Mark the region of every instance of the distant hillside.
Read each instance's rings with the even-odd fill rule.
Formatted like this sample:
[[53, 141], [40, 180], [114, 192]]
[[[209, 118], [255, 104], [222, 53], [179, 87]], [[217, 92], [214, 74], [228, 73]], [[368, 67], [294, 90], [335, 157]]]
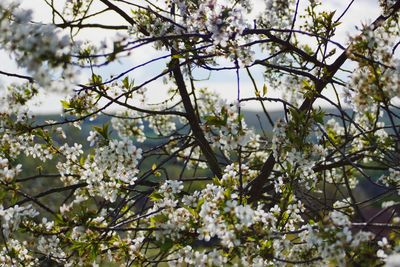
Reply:
[[[269, 124], [266, 116], [263, 112], [251, 111], [242, 110], [247, 125], [253, 127], [257, 130], [261, 130], [261, 126], [265, 131], [271, 131], [272, 129], [271, 125]], [[92, 120], [86, 119], [82, 125], [82, 131], [77, 130], [81, 136], [88, 136], [89, 132], [93, 126], [98, 126], [111, 121], [111, 117], [106, 115], [99, 115], [96, 119]], [[42, 124], [48, 121], [63, 121], [63, 117], [57, 114], [50, 114], [46, 115], [35, 115], [36, 124]], [[274, 122], [279, 118], [283, 118], [284, 113], [280, 111], [275, 111], [268, 113]], [[71, 132], [76, 132], [75, 130]]]
[[[257, 132], [261, 132], [263, 129], [267, 134], [272, 131], [272, 127], [266, 114], [262, 111], [258, 111], [242, 110], [245, 120], [248, 126], [255, 128]], [[80, 132], [78, 129], [68, 130], [68, 133], [73, 135], [75, 142], [80, 142], [85, 140], [93, 126], [101, 125], [105, 123], [110, 122], [110, 117], [105, 115], [101, 115], [92, 121], [88, 119], [84, 121], [82, 125], [82, 129]], [[38, 125], [48, 120], [61, 121], [62, 117], [60, 115], [50, 114], [48, 115], [37, 115], [36, 117]], [[273, 122], [279, 119], [285, 119], [284, 111], [272, 111], [268, 113]], [[328, 109], [323, 110], [327, 115], [332, 114], [339, 115], [338, 110]], [[387, 125], [391, 124], [389, 116], [385, 113], [382, 120]], [[349, 109], [344, 110], [349, 116], [353, 116], [353, 112]], [[396, 124], [400, 124], [400, 119], [395, 117], [391, 119], [393, 119]], [[332, 118], [331, 116], [327, 116], [326, 119]]]

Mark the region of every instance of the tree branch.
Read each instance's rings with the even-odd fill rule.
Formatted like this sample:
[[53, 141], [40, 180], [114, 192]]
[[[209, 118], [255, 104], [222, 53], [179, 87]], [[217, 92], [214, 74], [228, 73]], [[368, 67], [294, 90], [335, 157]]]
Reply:
[[180, 69], [179, 63], [179, 59], [173, 58], [171, 62], [171, 65], [173, 69], [173, 73], [177, 84], [180, 95], [181, 95], [184, 106], [187, 113], [187, 118], [188, 120], [194, 135], [207, 161], [207, 163], [211, 170], [216, 176], [220, 178], [222, 177], [222, 173], [218, 163], [218, 161], [208, 142], [205, 137], [201, 128], [189, 95]]
[[[249, 194], [250, 198], [249, 201], [254, 202], [260, 198], [263, 192], [264, 185], [266, 184], [276, 162], [276, 161], [272, 153], [270, 155], [263, 165], [261, 169], [260, 173], [253, 181], [249, 183], [248, 187], [250, 187]], [[328, 85], [336, 73], [346, 61], [348, 57], [347, 53], [350, 49], [350, 45], [335, 61], [335, 62], [327, 67], [327, 70], [323, 77], [317, 81], [315, 85], [316, 95], [321, 94], [322, 90]], [[384, 22], [394, 14], [399, 11], [400, 7], [400, 0], [393, 5], [392, 10], [390, 14], [386, 16], [382, 15], [377, 18], [371, 25], [371, 29], [374, 30], [376, 29]], [[299, 109], [300, 112], [310, 110], [317, 97], [311, 97], [305, 99]], [[295, 47], [289, 47], [294, 51], [304, 57], [311, 62], [312, 62], [316, 65], [318, 61], [304, 52]], [[282, 45], [291, 45], [287, 42], [273, 36], [267, 31], [264, 33], [270, 38], [275, 38], [277, 43], [282, 43]], [[257, 31], [264, 31], [263, 30], [253, 30], [249, 30], [248, 33], [257, 33]]]

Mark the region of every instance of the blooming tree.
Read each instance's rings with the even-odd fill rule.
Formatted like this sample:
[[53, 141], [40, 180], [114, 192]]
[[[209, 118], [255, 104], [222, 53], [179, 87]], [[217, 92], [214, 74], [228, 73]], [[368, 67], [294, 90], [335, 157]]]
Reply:
[[[0, 231], [0, 266], [81, 266], [111, 264], [131, 266], [167, 264], [173, 266], [291, 266], [295, 265], [320, 266], [395, 266], [400, 250], [400, 215], [399, 98], [400, 94], [399, 19], [400, 1], [380, 0], [381, 14], [370, 23], [363, 25], [343, 43], [336, 42], [336, 33], [355, 1], [349, 1], [346, 10], [328, 10], [317, 0], [266, 0], [261, 15], [253, 16], [260, 3], [246, 0], [174, 0], [156, 1], [92, 0], [42, 1], [52, 9], [52, 23], [36, 23], [30, 10], [23, 9], [17, 1], [1, 0], [0, 5], [0, 46], [18, 66], [18, 72], [10, 72], [4, 64], [0, 70], [1, 77], [11, 77], [14, 82], [0, 89]], [[62, 101], [63, 115], [56, 121], [39, 121], [32, 115], [30, 103], [43, 91], [69, 92], [69, 97]], [[222, 75], [230, 71], [235, 75], [237, 86], [224, 89], [236, 92], [237, 100], [229, 103], [211, 90], [201, 87], [196, 76], [200, 72]], [[263, 111], [259, 119], [270, 125], [271, 132], [257, 131], [246, 124], [242, 109], [244, 103], [259, 104]], [[79, 144], [67, 132], [100, 115], [110, 116], [110, 123], [94, 127], [87, 137], [87, 143]], [[81, 41], [82, 32], [88, 30], [112, 33], [112, 42], [97, 43]], [[149, 98], [154, 93], [151, 84], [162, 79], [168, 96], [163, 102], [150, 105]], [[153, 59], [129, 66], [124, 60], [144, 52], [143, 48], [155, 55]], [[241, 79], [245, 74], [253, 83], [254, 97], [243, 98]], [[152, 64], [156, 67], [146, 80], [136, 83], [137, 71]], [[128, 69], [115, 75], [105, 75], [103, 69], [119, 62]], [[273, 101], [281, 106], [283, 117], [276, 120], [272, 118], [270, 105]], [[100, 17], [111, 13], [121, 24], [106, 24]], [[264, 86], [253, 75], [256, 67], [264, 69]], [[371, 194], [358, 195], [362, 184], [373, 189]], [[282, 98], [272, 98], [266, 88], [282, 92]], [[25, 171], [27, 159], [36, 165], [28, 176]], [[318, 99], [331, 109], [324, 110], [315, 105]], [[118, 113], [108, 113], [109, 106], [118, 107]]]

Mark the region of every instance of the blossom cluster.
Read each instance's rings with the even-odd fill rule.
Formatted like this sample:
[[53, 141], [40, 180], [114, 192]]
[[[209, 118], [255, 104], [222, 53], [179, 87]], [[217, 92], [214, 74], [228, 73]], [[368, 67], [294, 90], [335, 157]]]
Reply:
[[14, 267], [19, 266], [22, 261], [25, 266], [29, 266], [33, 267], [38, 265], [39, 260], [31, 255], [27, 249], [28, 245], [28, 241], [21, 242], [15, 239], [7, 239], [8, 245], [8, 249], [7, 247], [3, 247], [0, 253], [0, 264], [4, 266], [10, 266]]
[[144, 132], [144, 127], [143, 120], [137, 112], [131, 111], [123, 111], [116, 113], [116, 116], [111, 120], [112, 126], [118, 133], [121, 138], [128, 138], [135, 137], [136, 141], [141, 143], [146, 140], [146, 136]]
[[[266, 210], [262, 206], [254, 207], [246, 204], [246, 199], [239, 198], [240, 178], [245, 183], [257, 174], [250, 170], [246, 166], [242, 166], [242, 177], [238, 174], [238, 165], [231, 165], [225, 169], [223, 178], [219, 181], [209, 184], [202, 190], [193, 192], [191, 195], [179, 197], [185, 185], [180, 181], [166, 181], [152, 196], [155, 205], [147, 214], [153, 214], [155, 210], [160, 210], [158, 214], [150, 216], [150, 226], [160, 230], [154, 232], [156, 240], [164, 242], [172, 242], [182, 248], [170, 254], [170, 266], [182, 266], [186, 264], [200, 266], [209, 266], [217, 263], [226, 264], [234, 260], [244, 265], [257, 266], [272, 266], [283, 261], [294, 262], [302, 260], [304, 253], [316, 258], [321, 257], [324, 264], [335, 264], [339, 266], [347, 266], [344, 254], [349, 247], [355, 250], [364, 248], [375, 236], [370, 232], [360, 231], [353, 233], [350, 229], [351, 222], [349, 217], [354, 211], [349, 206], [347, 201], [339, 202], [334, 205], [337, 210], [330, 213], [324, 225], [317, 225], [313, 223], [307, 223], [300, 214], [304, 211], [303, 203], [292, 196], [290, 202], [273, 206]], [[220, 245], [222, 249], [210, 247], [205, 249], [192, 245], [201, 240], [207, 244], [216, 243]], [[263, 253], [273, 253], [276, 260], [263, 259]], [[236, 254], [227, 255], [223, 251], [227, 249]], [[309, 261], [310, 266], [314, 266], [314, 261]], [[255, 231], [256, 235], [247, 236]], [[320, 262], [315, 262], [315, 266], [319, 266]], [[238, 259], [236, 255], [242, 255]]]
[[66, 185], [71, 185], [83, 182], [88, 184], [86, 188], [88, 196], [84, 191], [76, 191], [84, 200], [89, 196], [99, 196], [112, 202], [114, 202], [123, 186], [133, 185], [137, 179], [136, 175], [138, 172], [137, 165], [142, 156], [142, 150], [133, 145], [132, 140], [126, 139], [121, 140], [114, 140], [106, 141], [105, 145], [98, 144], [94, 153], [85, 158], [81, 157], [83, 153], [82, 149], [82, 145], [74, 144], [74, 146], [63, 145], [60, 150], [66, 158], [66, 162], [59, 162], [57, 168], [62, 176], [61, 179]]
[[[226, 47], [231, 38], [236, 38], [234, 36], [242, 33], [246, 26], [243, 16], [244, 9], [239, 6], [231, 8], [229, 7], [229, 3], [221, 3], [221, 1], [209, 0], [201, 3], [197, 10], [190, 10], [194, 11], [185, 23], [188, 27], [188, 32], [210, 32], [215, 45], [221, 45], [222, 47]], [[180, 12], [183, 17], [188, 11], [181, 7]]]
[[2, 230], [3, 237], [9, 239], [12, 233], [14, 232], [18, 229], [21, 222], [24, 217], [30, 217], [32, 218], [38, 215], [38, 212], [29, 205], [29, 206], [20, 207], [17, 205], [13, 207], [5, 208], [1, 204], [0, 207], [0, 214]]
[[399, 96], [400, 89], [400, 60], [393, 56], [392, 48], [394, 45], [394, 41], [389, 36], [398, 32], [395, 21], [387, 23], [387, 27], [382, 27], [378, 29], [373, 29], [370, 27], [364, 27], [361, 34], [351, 39], [352, 44], [348, 53], [351, 58], [358, 62], [359, 67], [351, 76], [351, 81], [349, 85], [350, 89], [353, 90], [352, 94], [353, 98], [352, 101], [358, 110], [363, 110], [372, 108], [381, 102], [386, 103], [390, 103], [392, 99]]
[[[251, 8], [251, 1], [244, 1], [236, 2], [230, 1], [212, 0], [202, 1], [198, 4], [179, 0], [174, 0], [170, 1], [166, 1], [166, 8], [171, 8], [171, 13], [160, 17], [151, 12], [144, 13], [139, 11], [135, 12], [138, 21], [140, 26], [139, 31], [146, 28], [146, 33], [156, 36], [160, 36], [193, 34], [202, 37], [206, 37], [214, 46], [204, 50], [207, 54], [216, 54], [223, 57], [233, 59], [239, 59], [238, 63], [246, 65], [251, 64], [254, 53], [246, 44], [251, 41], [251, 36], [247, 36], [242, 34], [245, 29], [249, 27], [249, 23], [245, 18]], [[161, 41], [155, 43], [155, 47], [161, 49], [165, 43]], [[131, 32], [139, 32], [135, 29], [131, 29]]]
[[[61, 88], [68, 88], [74, 80], [70, 79], [64, 80], [62, 83], [51, 80], [51, 75], [49, 75], [49, 67], [53, 69], [61, 67], [64, 77], [74, 77], [74, 71], [71, 66], [65, 63], [69, 61], [71, 46], [69, 38], [65, 35], [61, 36], [54, 26], [50, 25], [37, 24], [31, 23], [32, 17], [32, 11], [19, 8], [17, 1], [1, 1], [0, 8], [0, 37], [0, 48], [9, 52], [13, 56], [20, 67], [24, 68], [29, 72], [33, 74], [33, 78], [42, 86], [47, 87], [51, 86], [52, 89]], [[6, 18], [12, 15], [12, 20]]]
[[22, 166], [23, 165], [19, 164], [15, 167], [10, 166], [9, 162], [7, 158], [1, 158], [0, 156], [0, 180], [1, 180], [7, 183], [12, 181], [21, 171]]

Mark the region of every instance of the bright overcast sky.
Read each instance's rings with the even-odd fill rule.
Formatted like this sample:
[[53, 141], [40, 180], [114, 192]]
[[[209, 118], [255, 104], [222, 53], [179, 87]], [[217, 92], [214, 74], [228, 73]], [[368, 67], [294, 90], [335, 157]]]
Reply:
[[[343, 24], [338, 28], [337, 35], [334, 40], [345, 44], [349, 34], [356, 33], [355, 26], [360, 26], [362, 22], [367, 23], [375, 19], [379, 14], [378, 0], [355, 0], [355, 2], [342, 20]], [[236, 78], [234, 72], [213, 72], [210, 77], [206, 72], [197, 73], [199, 79], [205, 79], [197, 85], [203, 87], [208, 87], [216, 91], [224, 98], [231, 100], [236, 99]], [[113, 64], [100, 72], [106, 77], [112, 74], [117, 74], [137, 64], [141, 63], [154, 57], [156, 52], [148, 47], [133, 53], [131, 57], [118, 64]], [[61, 111], [60, 99], [63, 98], [59, 95], [49, 93], [41, 97], [40, 104], [32, 108], [33, 111], [41, 113], [53, 113]], [[50, 21], [51, 10], [44, 4], [44, 0], [21, 0], [22, 7], [33, 9], [35, 21], [47, 22]], [[148, 86], [148, 98], [155, 102], [161, 101], [165, 97], [168, 87], [159, 80]], [[165, 66], [165, 61], [139, 70], [131, 74], [137, 84], [141, 81], [145, 81], [149, 76], [162, 70]], [[107, 32], [103, 30], [91, 29], [89, 30], [83, 30], [80, 38], [89, 40], [97, 43], [112, 36], [107, 36]], [[344, 11], [349, 0], [322, 0], [324, 8], [331, 10], [337, 9], [336, 16]], [[243, 71], [241, 77], [241, 97], [247, 97], [254, 96], [254, 90], [252, 84]], [[21, 73], [21, 70], [17, 71], [15, 64], [10, 59], [7, 54], [0, 51], [0, 59], [3, 63], [0, 70], [5, 70], [9, 72], [17, 72]], [[109, 24], [126, 24], [121, 18], [110, 12], [100, 18], [102, 23]], [[259, 88], [263, 86], [262, 67], [254, 72]], [[271, 89], [267, 95], [271, 97], [279, 97], [280, 93]], [[262, 10], [262, 4], [256, 5], [262, 1], [254, 1], [255, 10]], [[0, 82], [4, 85], [10, 82], [9, 79], [0, 76]], [[300, 8], [304, 10], [307, 0], [300, 0]], [[61, 7], [65, 1], [59, 0], [54, 1]], [[252, 109], [256, 109], [259, 107], [246, 105], [245, 108]], [[103, 4], [99, 4], [93, 8], [101, 8]]]

